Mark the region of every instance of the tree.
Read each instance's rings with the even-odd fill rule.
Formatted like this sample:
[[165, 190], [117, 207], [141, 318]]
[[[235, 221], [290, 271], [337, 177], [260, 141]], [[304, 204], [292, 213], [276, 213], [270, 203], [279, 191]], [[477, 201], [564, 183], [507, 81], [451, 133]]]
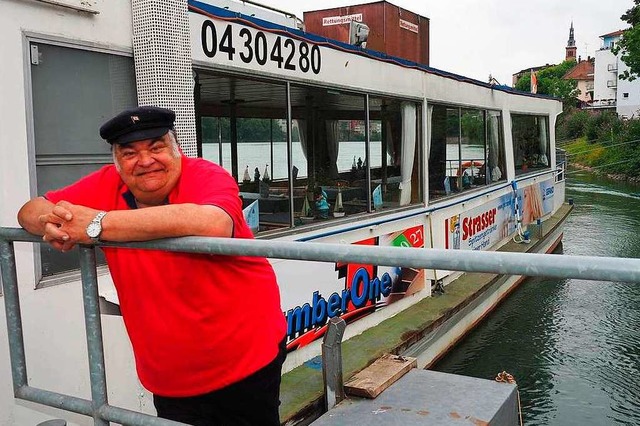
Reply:
[[[558, 65], [551, 66], [543, 69], [537, 72], [538, 85], [538, 89], [537, 93], [551, 96], [562, 99], [565, 105], [574, 105], [579, 92], [577, 88], [577, 82], [574, 80], [567, 80], [563, 78], [566, 73], [573, 68], [576, 64], [575, 60], [567, 60]], [[516, 84], [515, 88], [522, 91], [530, 91], [530, 87], [531, 77], [530, 73], [526, 73]]]
[[631, 81], [635, 80], [640, 74], [640, 0], [634, 0], [635, 6], [628, 10], [620, 18], [632, 26], [624, 31], [620, 40], [617, 45], [612, 50], [617, 56], [618, 52], [622, 52], [621, 60], [630, 68], [620, 74], [620, 78]]
[[[270, 119], [252, 118], [239, 118], [237, 121], [237, 132], [238, 142], [268, 142], [273, 136], [273, 141], [286, 141], [286, 132], [274, 121], [273, 126]], [[202, 122], [202, 137], [204, 143], [217, 143], [218, 137], [218, 124], [221, 127], [220, 132], [223, 142], [228, 142], [230, 138], [230, 121], [228, 117], [221, 117], [219, 121], [217, 117], [203, 117]]]

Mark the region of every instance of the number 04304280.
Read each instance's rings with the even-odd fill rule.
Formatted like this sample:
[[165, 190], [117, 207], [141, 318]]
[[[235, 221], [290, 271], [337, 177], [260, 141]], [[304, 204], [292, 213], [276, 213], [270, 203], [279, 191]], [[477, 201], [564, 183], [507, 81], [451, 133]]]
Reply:
[[230, 61], [236, 60], [236, 55], [245, 63], [255, 62], [263, 66], [269, 61], [276, 64], [278, 68], [293, 71], [299, 70], [305, 73], [310, 71], [318, 75], [321, 69], [321, 52], [317, 45], [310, 45], [303, 41], [299, 42], [287, 37], [277, 36], [273, 44], [269, 45], [265, 33], [261, 31], [253, 32], [246, 27], [240, 29], [239, 36], [242, 41], [242, 46], [234, 46], [233, 28], [231, 24], [227, 25], [220, 37], [214, 24], [211, 20], [205, 20], [202, 25], [201, 35], [202, 47], [206, 56], [212, 58], [219, 54], [226, 54]]

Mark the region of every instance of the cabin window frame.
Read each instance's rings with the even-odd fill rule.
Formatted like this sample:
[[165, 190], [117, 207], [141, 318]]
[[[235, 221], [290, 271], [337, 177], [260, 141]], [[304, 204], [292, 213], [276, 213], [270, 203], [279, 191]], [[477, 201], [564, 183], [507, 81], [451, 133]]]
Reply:
[[[462, 193], [480, 190], [484, 188], [503, 183], [507, 181], [507, 169], [505, 135], [503, 120], [503, 111], [497, 108], [490, 108], [474, 105], [459, 105], [441, 102], [429, 102], [429, 156], [428, 160], [429, 174], [428, 198], [430, 202], [454, 197]], [[482, 146], [481, 158], [471, 157], [467, 154], [462, 152], [464, 145], [470, 145]], [[472, 125], [474, 113], [480, 113], [482, 123], [480, 133]], [[471, 133], [479, 133], [482, 144], [472, 144], [464, 143], [464, 139], [471, 139]], [[436, 119], [440, 119], [443, 111], [444, 122], [439, 123], [445, 127], [440, 128], [434, 125], [434, 109], [440, 109]], [[491, 158], [492, 135], [497, 135], [497, 154], [495, 158]], [[434, 139], [443, 139], [444, 143], [444, 150], [435, 144]], [[447, 145], [458, 145], [455, 154], [452, 150], [447, 150]], [[451, 144], [446, 141], [452, 139], [457, 139], [457, 143]], [[444, 161], [444, 178], [441, 172]], [[447, 151], [451, 151], [452, 159]], [[488, 173], [486, 165], [490, 165]]]
[[[550, 116], [545, 114], [538, 114], [511, 112], [510, 115], [511, 125], [512, 155], [512, 162], [516, 178], [539, 172], [552, 170], [554, 166], [552, 163], [551, 142]], [[518, 119], [531, 119], [535, 120], [534, 126], [535, 128], [535, 136], [538, 140], [536, 144], [538, 148], [542, 148], [542, 137], [546, 138], [545, 152], [538, 151], [533, 154], [529, 153], [530, 148], [522, 146], [514, 133], [514, 117]], [[541, 132], [544, 128], [544, 134]], [[548, 163], [545, 166], [544, 162]]]
[[[364, 129], [366, 134], [361, 135], [364, 146], [362, 153], [356, 156], [356, 160], [362, 156], [363, 164], [361, 180], [366, 183], [356, 197], [361, 201], [360, 211], [351, 213], [347, 212], [347, 220], [354, 219], [358, 220], [380, 214], [387, 214], [393, 211], [424, 204], [425, 195], [423, 178], [424, 158], [423, 148], [424, 106], [423, 99], [400, 97], [396, 95], [349, 89], [333, 86], [311, 85], [307, 82], [293, 79], [275, 80], [266, 76], [250, 77], [245, 74], [211, 68], [199, 65], [193, 68], [201, 81], [206, 81], [206, 77], [217, 77], [225, 79], [235, 79], [237, 86], [244, 86], [240, 80], [251, 81], [258, 85], [262, 84], [288, 87], [289, 94], [286, 109], [291, 118], [289, 122], [285, 122], [290, 133], [287, 137], [294, 139], [293, 143], [300, 143], [311, 146], [309, 137], [313, 136], [302, 122], [312, 122], [307, 115], [318, 113], [309, 110], [311, 106], [310, 96], [321, 92], [328, 96], [335, 96], [352, 99], [351, 103], [360, 102], [361, 108], [350, 112], [346, 110], [328, 110], [325, 105], [325, 116], [322, 123], [335, 121], [341, 135], [345, 130], [343, 121], [359, 121], [360, 125], [355, 125]], [[380, 174], [379, 168], [371, 167], [363, 160], [368, 156], [372, 155], [364, 150], [370, 150], [372, 146], [371, 139], [373, 115], [377, 117], [380, 113], [372, 112], [371, 99], [383, 99], [396, 102], [399, 106], [402, 102], [414, 105], [402, 114], [406, 116], [413, 112], [415, 120], [415, 135], [413, 169], [411, 173], [411, 189], [410, 194], [405, 190], [405, 197], [410, 197], [406, 206], [390, 206], [387, 202], [380, 208], [374, 211], [372, 191], [376, 188], [376, 183], [385, 183]], [[289, 193], [294, 193], [293, 219], [291, 213], [291, 202], [287, 212], [290, 220], [289, 224], [282, 222], [282, 226], [266, 230], [261, 226], [255, 234], [260, 237], [265, 236], [281, 236], [298, 232], [306, 232], [315, 228], [338, 225], [342, 223], [340, 217], [333, 217], [337, 190], [337, 186], [344, 185], [345, 197], [351, 197], [357, 192], [355, 188], [349, 188], [348, 181], [349, 170], [337, 164], [339, 177], [335, 177], [339, 183], [335, 187], [324, 177], [315, 175], [309, 179], [309, 169], [304, 177], [304, 167], [299, 167], [301, 159], [307, 168], [312, 167], [318, 159], [291, 158], [292, 166], [297, 165], [301, 172], [295, 183], [290, 178], [293, 170], [289, 170], [286, 179], [289, 184]], [[310, 197], [309, 182], [318, 180], [328, 187], [325, 191], [330, 205], [329, 221], [306, 218], [300, 219], [301, 203], [299, 197], [307, 198], [309, 204], [314, 205], [314, 198]], [[239, 163], [237, 167], [237, 178], [241, 193], [246, 196], [244, 189], [255, 185], [254, 177], [256, 165], [248, 165], [248, 174], [251, 181], [247, 185], [243, 184], [244, 171], [247, 167], [246, 163]], [[196, 112], [202, 105], [203, 112], [196, 115], [207, 121], [211, 116], [215, 120], [224, 118], [212, 116], [208, 111], [220, 109], [220, 105], [216, 105], [217, 100], [205, 100], [198, 94], [201, 104], [196, 106]], [[274, 182], [273, 159], [269, 167], [269, 171], [272, 181], [270, 191], [274, 189], [287, 192], [287, 186], [282, 182]], [[212, 151], [211, 147], [207, 150], [202, 149], [206, 132], [200, 131], [203, 136], [198, 138], [198, 152]], [[320, 134], [314, 137], [324, 139], [328, 131], [323, 124]], [[391, 184], [395, 186], [396, 192], [400, 192], [398, 188], [400, 175], [393, 178]], [[234, 164], [227, 164], [227, 158], [223, 162], [223, 167], [231, 172]], [[216, 163], [220, 156], [214, 153], [206, 157]], [[309, 134], [306, 141], [301, 142], [300, 137], [301, 131]], [[266, 160], [259, 166], [259, 171], [263, 176]], [[310, 102], [300, 103], [300, 96], [304, 97]], [[248, 207], [248, 201], [243, 199], [243, 207]], [[196, 123], [202, 130], [204, 121]], [[344, 161], [342, 149], [338, 155]], [[386, 191], [383, 195], [383, 201], [387, 201]], [[347, 140], [338, 139], [338, 145]], [[269, 153], [265, 152], [264, 158], [269, 158]], [[353, 157], [349, 157], [349, 169]], [[300, 194], [302, 184], [306, 188]], [[373, 153], [372, 160], [375, 161], [376, 153]], [[313, 173], [318, 172], [317, 168], [313, 168]], [[401, 115], [399, 107], [396, 114]], [[256, 196], [246, 197], [253, 200]], [[294, 150], [294, 155], [300, 150]], [[230, 161], [235, 162], [233, 156]], [[346, 112], [345, 117], [340, 115]], [[371, 176], [372, 169], [375, 173]]]
[[[36, 132], [36, 122], [34, 100], [34, 81], [32, 71], [32, 59], [31, 45], [71, 49], [78, 53], [84, 53], [110, 55], [117, 58], [129, 58], [133, 66], [133, 52], [131, 48], [107, 47], [95, 43], [75, 40], [33, 32], [25, 31], [22, 36], [23, 46], [27, 135], [28, 163], [29, 161], [30, 198], [41, 196], [38, 184], [38, 168], [49, 165], [58, 166], [94, 166], [98, 168], [104, 165], [112, 163], [112, 157], [110, 153], [89, 153], [72, 158], [68, 153], [55, 154], [43, 157], [37, 153]], [[34, 244], [33, 253], [35, 284], [35, 289], [43, 288], [78, 281], [81, 277], [79, 264], [75, 268], [62, 271], [55, 271], [45, 276], [43, 265], [42, 244]], [[97, 276], [104, 276], [109, 274], [108, 268], [100, 251], [96, 250], [98, 258]], [[133, 77], [135, 102], [137, 106], [137, 88], [134, 69]], [[96, 140], [100, 140], [97, 126], [94, 133]], [[87, 173], [83, 172], [78, 176], [73, 177], [72, 181]], [[71, 123], [65, 122], [63, 127], [68, 127]]]

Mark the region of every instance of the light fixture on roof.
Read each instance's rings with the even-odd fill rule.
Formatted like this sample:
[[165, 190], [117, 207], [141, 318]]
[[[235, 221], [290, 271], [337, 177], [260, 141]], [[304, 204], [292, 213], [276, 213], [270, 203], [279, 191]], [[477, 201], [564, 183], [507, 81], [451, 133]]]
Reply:
[[363, 47], [361, 48], [366, 48], [367, 41], [369, 32], [369, 27], [365, 24], [360, 22], [352, 21], [350, 23], [349, 39], [349, 43], [353, 45]]

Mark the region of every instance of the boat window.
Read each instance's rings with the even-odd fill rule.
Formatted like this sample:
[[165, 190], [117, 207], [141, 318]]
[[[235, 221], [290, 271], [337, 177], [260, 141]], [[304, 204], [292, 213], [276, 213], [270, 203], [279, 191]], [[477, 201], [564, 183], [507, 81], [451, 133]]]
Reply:
[[[109, 145], [100, 138], [98, 130], [106, 117], [111, 117], [123, 110], [137, 105], [134, 64], [130, 57], [38, 43], [30, 43], [31, 51], [37, 50], [39, 60], [30, 66], [32, 87], [33, 119], [37, 190], [39, 196], [52, 189], [62, 187], [103, 166], [112, 162]], [[46, 277], [78, 269], [78, 253], [76, 249], [68, 254], [63, 254], [43, 243], [40, 247], [42, 276]], [[100, 265], [105, 263], [102, 251], [97, 250], [97, 260]]]
[[371, 130], [371, 173], [372, 193], [376, 194], [377, 203], [373, 208], [380, 210], [419, 203], [423, 201], [422, 194], [422, 160], [420, 148], [420, 141], [421, 105], [416, 103], [387, 97], [371, 97], [369, 103]]
[[467, 189], [476, 186], [486, 184], [485, 161], [486, 163], [486, 140], [485, 115], [482, 110], [474, 109], [461, 109], [460, 127], [461, 131], [460, 146], [461, 157], [459, 166], [455, 173], [458, 179], [459, 187], [463, 189]]
[[365, 95], [321, 88], [293, 86], [298, 96], [292, 96], [292, 109], [301, 148], [298, 152], [293, 153], [293, 163], [298, 169], [308, 171], [299, 175], [299, 179], [294, 182], [294, 192], [299, 190], [301, 202], [294, 204], [296, 208], [294, 215], [296, 225], [303, 225], [368, 211], [367, 167], [371, 165], [367, 158], [366, 147]]
[[533, 171], [550, 168], [549, 154], [550, 150], [548, 122], [548, 117], [543, 116], [512, 114], [512, 134], [513, 140], [515, 171], [517, 176], [523, 174]]
[[[369, 126], [367, 130], [367, 97], [363, 94], [312, 86], [290, 85], [292, 151], [289, 159], [287, 148], [287, 88], [284, 84], [216, 73], [212, 71], [196, 70], [198, 76], [197, 97], [200, 101], [197, 109], [200, 120], [200, 151], [203, 157], [222, 165], [236, 178], [248, 221], [255, 233], [319, 223], [323, 221], [422, 202], [420, 140], [421, 104], [391, 98], [369, 97]], [[289, 177], [289, 160], [293, 169]]]
[[[202, 157], [221, 165], [236, 179], [248, 221], [254, 232], [290, 227], [291, 221], [288, 188], [289, 172], [287, 158], [286, 85], [219, 74], [196, 69], [198, 83], [197, 87], [199, 102], [196, 108], [200, 119], [200, 150]], [[293, 143], [294, 155], [301, 145]], [[305, 168], [301, 173], [306, 174]]]
[[[502, 114], [498, 111], [487, 111], [486, 132], [487, 136], [486, 151], [486, 166], [484, 172], [487, 185], [488, 184], [506, 180], [507, 176], [506, 169], [506, 160], [503, 128], [502, 123]], [[481, 175], [483, 170], [481, 166]]]
[[501, 124], [501, 116], [499, 112], [476, 109], [453, 107], [435, 104], [430, 107], [430, 115], [429, 196], [432, 200], [456, 193], [476, 188], [506, 179], [505, 155]]

